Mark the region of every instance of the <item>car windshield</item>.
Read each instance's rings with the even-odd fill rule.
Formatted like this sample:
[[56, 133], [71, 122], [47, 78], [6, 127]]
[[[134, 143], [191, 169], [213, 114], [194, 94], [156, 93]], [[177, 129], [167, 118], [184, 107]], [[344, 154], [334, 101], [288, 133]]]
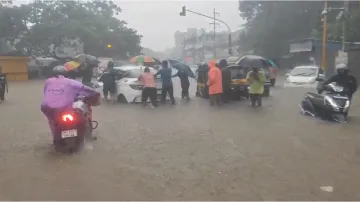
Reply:
[[138, 78], [143, 72], [143, 70], [141, 69], [130, 69], [132, 70], [128, 70], [126, 74], [126, 78]]
[[293, 76], [303, 76], [307, 77], [316, 76], [317, 72], [317, 69], [315, 68], [310, 67], [308, 68], [296, 68], [291, 71], [290, 75]]
[[114, 61], [114, 66], [120, 67], [123, 66], [129, 65], [133, 64], [127, 61], [117, 60], [118, 61]]
[[[143, 68], [130, 69], [126, 71], [126, 76], [124, 77], [129, 78], [138, 78], [144, 71], [145, 67], [141, 67]], [[151, 68], [149, 68], [151, 73], [155, 74], [157, 71], [155, 69]]]
[[245, 79], [247, 74], [247, 71], [240, 67], [236, 67], [234, 68], [230, 68], [231, 78], [232, 79]]

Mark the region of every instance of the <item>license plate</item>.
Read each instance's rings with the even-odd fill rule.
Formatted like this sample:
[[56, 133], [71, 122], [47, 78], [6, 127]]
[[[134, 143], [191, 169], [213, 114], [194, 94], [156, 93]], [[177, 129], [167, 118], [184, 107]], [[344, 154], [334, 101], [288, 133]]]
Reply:
[[77, 130], [75, 129], [71, 130], [69, 130], [63, 131], [61, 133], [61, 137], [64, 138], [76, 137], [77, 135]]

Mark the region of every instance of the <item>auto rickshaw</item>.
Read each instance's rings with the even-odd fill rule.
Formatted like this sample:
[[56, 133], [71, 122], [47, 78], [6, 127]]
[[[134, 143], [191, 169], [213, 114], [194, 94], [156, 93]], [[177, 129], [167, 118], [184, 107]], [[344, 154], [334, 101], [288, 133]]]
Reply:
[[234, 64], [227, 67], [230, 71], [231, 75], [231, 84], [230, 88], [231, 96], [232, 98], [237, 100], [238, 99], [244, 98], [249, 99], [249, 95], [248, 86], [249, 88], [248, 82], [246, 78], [247, 74], [250, 70], [251, 69], [238, 65]]
[[[264, 84], [264, 91], [263, 96], [268, 97], [270, 94], [271, 81], [270, 80], [270, 68], [269, 68], [271, 65], [268, 60], [260, 56], [252, 55], [248, 55], [241, 57], [235, 64], [243, 67], [253, 68], [254, 67], [260, 68], [264, 73], [266, 78], [266, 80]], [[247, 73], [252, 69], [249, 69], [245, 71], [245, 75], [246, 77]]]
[[197, 85], [196, 96], [199, 97], [205, 98], [209, 98], [208, 88], [207, 84], [208, 78], [208, 71], [209, 69], [207, 64], [205, 63], [202, 64], [198, 66], [200, 67], [197, 70]]

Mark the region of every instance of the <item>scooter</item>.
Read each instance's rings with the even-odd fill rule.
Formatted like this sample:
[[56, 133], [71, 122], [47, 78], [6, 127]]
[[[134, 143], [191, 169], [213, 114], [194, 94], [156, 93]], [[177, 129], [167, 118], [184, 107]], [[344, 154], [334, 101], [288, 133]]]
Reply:
[[[71, 153], [79, 151], [87, 140], [93, 139], [92, 133], [94, 129], [98, 128], [98, 122], [90, 119], [91, 111], [90, 106], [94, 104], [88, 99], [79, 95], [74, 102], [71, 109], [60, 112], [56, 117], [55, 124], [55, 131], [54, 142], [55, 150], [59, 152], [67, 152]], [[95, 99], [100, 99], [99, 97]]]
[[[324, 86], [323, 89], [318, 89], [319, 94], [308, 92], [306, 94], [300, 105], [301, 111], [305, 115], [316, 117], [322, 117], [320, 118], [325, 119], [341, 123], [346, 123], [349, 109], [351, 101], [348, 96], [348, 90], [341, 86], [336, 83], [331, 83]], [[321, 94], [323, 90], [324, 94]]]

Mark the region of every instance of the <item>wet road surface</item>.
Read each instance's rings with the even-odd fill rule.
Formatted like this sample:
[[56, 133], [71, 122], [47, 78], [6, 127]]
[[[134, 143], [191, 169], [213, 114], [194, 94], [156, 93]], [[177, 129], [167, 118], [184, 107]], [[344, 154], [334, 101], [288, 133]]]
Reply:
[[[298, 104], [305, 90], [275, 87], [272, 97], [264, 99], [264, 107], [260, 109], [251, 109], [247, 101], [234, 102], [220, 108], [211, 108], [206, 100], [194, 98], [190, 103], [178, 101], [176, 106], [167, 105], [154, 109], [147, 109], [135, 104], [123, 105], [104, 104], [94, 109], [94, 116], [100, 124], [97, 130], [98, 140], [89, 145], [81, 154], [68, 156], [55, 153], [50, 146], [51, 140], [46, 120], [40, 112], [39, 107], [42, 91], [42, 81], [32, 81], [25, 83], [11, 83], [8, 101], [0, 105], [0, 200], [360, 200], [360, 133], [360, 99], [355, 98], [351, 113], [351, 123], [344, 125], [332, 124], [300, 115]], [[328, 193], [319, 188], [323, 186], [332, 186], [334, 191]], [[179, 90], [174, 91], [179, 98]]]

